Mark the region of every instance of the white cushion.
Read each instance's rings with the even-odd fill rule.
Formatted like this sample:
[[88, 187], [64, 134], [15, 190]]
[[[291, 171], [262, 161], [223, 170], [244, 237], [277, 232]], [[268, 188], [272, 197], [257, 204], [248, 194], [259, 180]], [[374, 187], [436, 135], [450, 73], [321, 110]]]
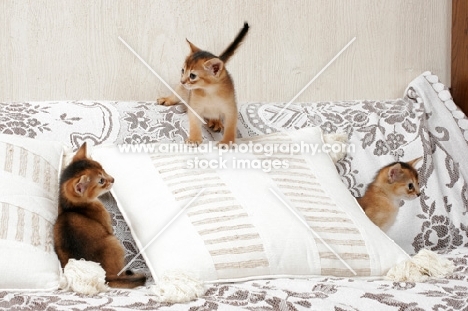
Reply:
[[[161, 145], [153, 152], [124, 152], [116, 146], [95, 148], [93, 156], [115, 179], [113, 193], [153, 275], [157, 277], [174, 270], [189, 271], [205, 282], [236, 281], [258, 278], [279, 277], [307, 277], [317, 275], [354, 276], [353, 271], [359, 276], [382, 276], [396, 263], [408, 259], [408, 255], [367, 218], [340, 178], [331, 159], [323, 148], [322, 134], [320, 128], [306, 128], [293, 132], [272, 134], [239, 141], [240, 146], [221, 154], [219, 150], [209, 150], [210, 145], [201, 145], [198, 153], [179, 145], [183, 152], [169, 154]], [[303, 146], [302, 151], [291, 155], [287, 148]], [[306, 143], [315, 146], [320, 151], [305, 150]], [[165, 227], [186, 205], [186, 210], [169, 225]], [[241, 160], [251, 168], [238, 169]], [[211, 166], [203, 169], [195, 167], [196, 163]], [[278, 150], [269, 154], [275, 143]], [[309, 226], [301, 223], [296, 214]], [[276, 163], [276, 168], [266, 164]], [[199, 197], [190, 202], [200, 192]]]
[[0, 289], [11, 289], [52, 290], [58, 288], [60, 271], [60, 265], [53, 247], [53, 226], [57, 216], [58, 182], [63, 149], [61, 144], [57, 142], [42, 141], [11, 135], [0, 134], [0, 253]]

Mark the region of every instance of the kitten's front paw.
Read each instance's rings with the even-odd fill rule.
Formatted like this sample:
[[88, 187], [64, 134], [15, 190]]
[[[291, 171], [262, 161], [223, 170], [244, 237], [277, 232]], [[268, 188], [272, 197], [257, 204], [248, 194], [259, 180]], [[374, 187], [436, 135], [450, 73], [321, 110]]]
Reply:
[[178, 101], [176, 101], [172, 98], [170, 96], [168, 97], [162, 97], [157, 99], [157, 102], [159, 105], [170, 106], [174, 105], [178, 103]]
[[212, 130], [215, 132], [219, 132], [223, 130], [224, 128], [223, 124], [222, 123], [219, 119], [209, 119], [207, 123], [207, 126]]
[[217, 147], [220, 149], [225, 149], [223, 150], [229, 149], [231, 148], [233, 143], [235, 142], [231, 141], [226, 141], [222, 140], [217, 143]]
[[191, 147], [197, 147], [202, 143], [202, 139], [193, 139], [189, 138], [185, 140], [185, 143], [189, 145]]

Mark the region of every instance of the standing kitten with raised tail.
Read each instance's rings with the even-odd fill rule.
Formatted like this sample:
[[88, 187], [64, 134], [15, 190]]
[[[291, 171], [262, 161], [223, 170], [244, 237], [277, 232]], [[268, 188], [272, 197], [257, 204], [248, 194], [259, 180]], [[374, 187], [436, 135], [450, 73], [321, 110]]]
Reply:
[[85, 142], [74, 156], [71, 162], [63, 171], [60, 180], [59, 204], [58, 209], [58, 217], [54, 227], [54, 247], [63, 269], [71, 258], [78, 260], [82, 259], [99, 263], [106, 273], [106, 280], [110, 287], [127, 288], [133, 288], [145, 284], [146, 276], [139, 274], [134, 274], [129, 269], [119, 276], [118, 274], [124, 267], [125, 250], [119, 240], [114, 236], [110, 216], [103, 204], [97, 198], [110, 190], [114, 182], [114, 178], [106, 173], [99, 163], [87, 157], [87, 148]]
[[[219, 144], [223, 145], [227, 145], [235, 142], [237, 126], [237, 107], [233, 82], [225, 66], [225, 65], [246, 36], [250, 26], [245, 22], [243, 27], [234, 40], [219, 57], [216, 56], [211, 53], [200, 49], [187, 40], [190, 47], [191, 52], [187, 57], [181, 72], [180, 86], [176, 88], [177, 93], [187, 102], [191, 109], [188, 110], [189, 124], [189, 136], [185, 143], [196, 145], [202, 143], [202, 134], [201, 129], [202, 123], [199, 117], [204, 118], [207, 122], [208, 126], [215, 131], [220, 131], [224, 129], [223, 137]], [[157, 103], [168, 106], [179, 103], [179, 99], [173, 94], [172, 95], [158, 99]]]
[[420, 196], [420, 190], [418, 180], [418, 174], [415, 168], [416, 163], [423, 159], [420, 157], [408, 162], [395, 162], [388, 165], [379, 170], [373, 182], [368, 187], [363, 197], [357, 199], [367, 216], [379, 227], [386, 232], [393, 224], [396, 218], [399, 206], [401, 200], [411, 200]]

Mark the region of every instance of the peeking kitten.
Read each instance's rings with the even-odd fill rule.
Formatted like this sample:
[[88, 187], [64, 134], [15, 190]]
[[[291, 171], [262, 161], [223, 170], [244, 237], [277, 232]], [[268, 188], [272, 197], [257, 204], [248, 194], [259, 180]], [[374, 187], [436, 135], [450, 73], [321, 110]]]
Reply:
[[[183, 67], [181, 73], [180, 85], [176, 88], [176, 92], [187, 102], [191, 109], [188, 110], [188, 114], [190, 127], [189, 132], [189, 136], [185, 143], [196, 145], [202, 143], [201, 123], [197, 115], [205, 119], [209, 127], [215, 131], [220, 131], [224, 129], [223, 139], [218, 144], [225, 145], [235, 142], [237, 125], [237, 107], [233, 82], [228, 72], [225, 67], [226, 63], [233, 54], [248, 32], [249, 26], [244, 22], [244, 26], [234, 40], [219, 57], [216, 56], [211, 53], [200, 49], [187, 40], [191, 50], [191, 52], [186, 59]], [[157, 103], [168, 106], [179, 103], [179, 99], [173, 94], [172, 95], [158, 99]]]
[[368, 187], [363, 197], [357, 199], [367, 216], [379, 227], [386, 232], [395, 221], [399, 206], [401, 200], [410, 200], [420, 196], [420, 190], [418, 182], [418, 174], [415, 168], [415, 164], [423, 158], [420, 157], [408, 162], [395, 162], [386, 166], [379, 170], [373, 182]]
[[58, 217], [54, 227], [54, 247], [60, 261], [62, 268], [67, 264], [70, 258], [87, 260], [99, 263], [106, 272], [106, 280], [110, 287], [131, 288], [144, 285], [146, 280], [145, 275], [133, 274], [129, 269], [120, 276], [116, 275], [124, 268], [124, 261], [125, 251], [119, 240], [114, 235], [110, 215], [97, 197], [109, 191], [114, 181], [113, 177], [107, 174], [98, 162], [94, 161], [86, 156], [86, 143], [84, 143], [74, 156], [71, 163], [63, 171], [60, 180], [60, 187], [58, 213]]

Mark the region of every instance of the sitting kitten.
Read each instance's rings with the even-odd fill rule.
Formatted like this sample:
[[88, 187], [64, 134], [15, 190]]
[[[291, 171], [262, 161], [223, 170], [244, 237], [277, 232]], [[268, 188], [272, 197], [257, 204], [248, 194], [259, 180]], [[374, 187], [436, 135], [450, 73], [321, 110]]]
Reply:
[[133, 288], [145, 284], [146, 279], [145, 275], [134, 274], [129, 270], [120, 276], [116, 275], [124, 268], [124, 261], [125, 251], [119, 240], [114, 235], [110, 215], [97, 197], [109, 191], [114, 181], [113, 177], [107, 174], [98, 162], [94, 161], [86, 156], [87, 150], [85, 142], [74, 156], [71, 163], [63, 170], [60, 180], [60, 191], [59, 196], [58, 217], [54, 227], [54, 247], [60, 261], [62, 268], [67, 264], [70, 258], [87, 260], [99, 263], [106, 272], [106, 280], [110, 287], [127, 288]]
[[[189, 122], [190, 126], [189, 131], [189, 136], [185, 143], [196, 145], [202, 143], [201, 123], [197, 115], [207, 120], [207, 125], [214, 130], [217, 131], [224, 129], [223, 139], [218, 144], [225, 145], [235, 142], [237, 125], [237, 107], [233, 82], [228, 72], [225, 67], [226, 63], [233, 54], [248, 32], [249, 26], [244, 22], [244, 26], [235, 39], [219, 57], [200, 49], [187, 40], [191, 50], [190, 54], [186, 59], [181, 74], [180, 84], [176, 89], [177, 93], [184, 98], [190, 107], [188, 111]], [[173, 94], [172, 95], [158, 99], [157, 103], [168, 106], [179, 103], [179, 99]]]
[[420, 196], [420, 190], [418, 182], [418, 174], [415, 168], [415, 164], [422, 158], [418, 158], [408, 162], [395, 162], [386, 166], [379, 170], [373, 182], [368, 187], [363, 197], [357, 199], [367, 216], [379, 227], [386, 232], [394, 222], [399, 208], [400, 201], [403, 199], [414, 199]]

